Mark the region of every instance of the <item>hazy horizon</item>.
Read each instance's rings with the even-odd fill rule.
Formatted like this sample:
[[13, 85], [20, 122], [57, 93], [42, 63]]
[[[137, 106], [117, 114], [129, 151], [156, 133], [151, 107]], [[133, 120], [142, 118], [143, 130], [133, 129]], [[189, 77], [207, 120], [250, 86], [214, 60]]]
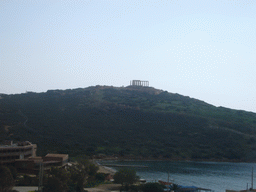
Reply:
[[205, 1], [201, 0], [193, 1], [186, 0], [132, 1], [113, 0], [97, 1], [52, 1], [48, 0], [42, 1], [12, 1], [2, 0], [0, 4], [0, 23], [2, 27], [0, 34], [0, 93], [7, 94], [23, 93], [27, 91], [38, 92], [46, 92], [46, 90], [83, 88], [98, 85], [103, 85], [119, 87], [129, 85], [131, 80], [147, 80], [152, 87], [202, 100], [212, 105], [248, 111], [256, 112], [256, 32], [256, 2], [252, 0], [215, 0]]

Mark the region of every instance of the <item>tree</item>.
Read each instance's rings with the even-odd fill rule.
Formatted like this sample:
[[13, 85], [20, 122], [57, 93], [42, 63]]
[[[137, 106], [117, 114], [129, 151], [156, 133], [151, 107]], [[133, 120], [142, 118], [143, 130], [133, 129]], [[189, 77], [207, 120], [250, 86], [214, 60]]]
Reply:
[[85, 185], [87, 179], [89, 175], [89, 170], [90, 172], [89, 165], [90, 165], [88, 161], [86, 160], [83, 161], [78, 162], [80, 163], [73, 164], [73, 166], [68, 168], [68, 170], [70, 174], [70, 180], [73, 185], [74, 183], [75, 190], [80, 192], [81, 190], [82, 192]]
[[90, 164], [89, 167], [89, 174], [88, 172], [89, 176], [93, 176], [96, 175], [96, 174], [99, 169], [99, 167], [94, 164]]
[[79, 191], [83, 191], [84, 187], [88, 181], [95, 179], [95, 176], [98, 170], [98, 167], [91, 163], [86, 157], [82, 157], [82, 158], [77, 159], [77, 163], [73, 164], [72, 166], [68, 168], [68, 171], [70, 175], [70, 182], [76, 191], [81, 192]]
[[0, 192], [7, 192], [11, 191], [15, 183], [15, 181], [14, 180], [11, 172], [8, 168], [4, 166], [0, 166]]
[[60, 168], [52, 167], [50, 171], [50, 175], [53, 177], [54, 177], [58, 178], [61, 182], [66, 183], [68, 183], [70, 177], [70, 173], [65, 169], [64, 168]]
[[44, 187], [43, 191], [46, 192], [67, 192], [68, 190], [68, 188], [65, 182], [64, 184], [59, 178], [53, 177], [49, 177], [47, 182], [45, 186]]
[[117, 183], [122, 184], [123, 187], [123, 184], [126, 184], [130, 185], [137, 181], [138, 177], [136, 175], [136, 171], [131, 169], [123, 168], [125, 169], [120, 169], [119, 171], [115, 173], [114, 178], [115, 183]]
[[142, 186], [142, 191], [145, 192], [164, 192], [164, 186], [158, 183], [146, 183], [146, 184]]
[[104, 182], [106, 175], [103, 173], [97, 173], [95, 176], [96, 181]]
[[177, 190], [181, 187], [180, 186], [176, 184], [172, 184], [172, 187], [171, 185], [170, 190], [176, 191]]
[[17, 178], [17, 171], [15, 167], [11, 166], [8, 167], [8, 168], [10, 171], [12, 175], [14, 180]]
[[49, 173], [48, 180], [46, 183], [46, 187], [43, 189], [47, 192], [54, 191], [67, 191], [68, 188], [70, 190], [68, 191], [73, 191], [80, 192], [84, 191], [84, 187], [89, 180], [95, 180], [95, 176], [97, 172], [98, 168], [98, 167], [93, 164], [87, 159], [85, 159], [81, 158], [77, 160], [77, 162], [65, 169], [61, 168], [51, 168], [51, 170]]

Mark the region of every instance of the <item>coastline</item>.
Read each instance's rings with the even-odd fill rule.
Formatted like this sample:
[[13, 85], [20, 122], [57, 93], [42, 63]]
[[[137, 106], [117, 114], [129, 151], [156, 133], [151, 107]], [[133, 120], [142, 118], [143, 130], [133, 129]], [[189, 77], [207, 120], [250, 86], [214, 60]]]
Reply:
[[96, 159], [96, 164], [99, 168], [98, 173], [101, 173], [113, 175], [117, 172], [115, 169], [105, 166], [101, 165]]
[[[125, 162], [138, 161], [136, 162], [143, 161], [149, 161], [147, 162], [156, 161], [160, 161], [179, 162], [214, 162], [233, 163], [253, 163], [255, 162], [250, 162], [238, 160], [233, 160], [207, 159], [176, 159], [175, 157], [175, 159], [149, 158], [125, 158], [111, 157], [108, 157], [104, 158], [94, 158], [93, 161], [99, 168], [98, 172], [100, 173], [109, 174], [113, 176], [117, 171], [117, 170], [113, 168], [114, 166], [101, 165], [101, 161], [113, 161], [118, 162], [122, 161]], [[120, 165], [116, 166], [119, 167], [119, 166]]]
[[[125, 165], [146, 165], [150, 168], [143, 170], [145, 169], [136, 169], [139, 176], [149, 182], [152, 182], [160, 180], [164, 181], [168, 181], [169, 173], [171, 178], [175, 183], [186, 186], [195, 186], [203, 188], [211, 189], [215, 191], [224, 191], [224, 189], [228, 189], [232, 188], [235, 190], [244, 189], [243, 187], [248, 183], [251, 173], [251, 167], [256, 165], [246, 163], [232, 162], [209, 162], [198, 161], [196, 162], [184, 160], [180, 161], [169, 161], [159, 160], [154, 162], [154, 160], [147, 161], [135, 160], [133, 163], [131, 159], [127, 161], [121, 161], [117, 159], [112, 159], [109, 163]], [[103, 161], [98, 161], [103, 165], [107, 162]]]
[[93, 158], [100, 166], [99, 162], [102, 161], [109, 161], [107, 160], [114, 161], [123, 161], [127, 162], [132, 161], [164, 161], [177, 162], [181, 161], [196, 162], [220, 162], [237, 163], [255, 163], [255, 161], [246, 161], [238, 159], [232, 159], [234, 160], [228, 159], [213, 159], [215, 158], [209, 159], [200, 159], [182, 158], [144, 158], [138, 157], [140, 158], [128, 157], [115, 157], [111, 156], [109, 157], [103, 157], [105, 158], [100, 157], [100, 158], [95, 157]]

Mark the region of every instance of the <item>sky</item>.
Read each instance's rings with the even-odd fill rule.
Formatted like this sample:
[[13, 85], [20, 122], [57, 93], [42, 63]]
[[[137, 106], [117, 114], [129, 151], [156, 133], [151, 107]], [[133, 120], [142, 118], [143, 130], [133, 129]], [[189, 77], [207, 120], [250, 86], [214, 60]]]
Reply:
[[0, 0], [0, 93], [8, 94], [25, 93], [26, 91], [39, 92], [56, 89], [72, 89], [98, 85], [121, 86], [128, 86], [131, 80], [144, 80], [149, 81], [149, 85], [158, 89], [187, 96], [201, 100], [213, 105], [242, 110], [256, 112], [256, 0], [250, 0], [133, 0], [22, 0]]

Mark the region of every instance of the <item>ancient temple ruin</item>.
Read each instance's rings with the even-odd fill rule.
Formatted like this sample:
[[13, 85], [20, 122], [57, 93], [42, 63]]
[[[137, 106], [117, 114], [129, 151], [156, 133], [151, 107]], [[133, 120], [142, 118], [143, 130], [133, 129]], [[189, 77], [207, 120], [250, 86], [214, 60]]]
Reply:
[[149, 87], [149, 81], [134, 80], [133, 80], [131, 82], [130, 80], [130, 85], [133, 86], [140, 86]]

